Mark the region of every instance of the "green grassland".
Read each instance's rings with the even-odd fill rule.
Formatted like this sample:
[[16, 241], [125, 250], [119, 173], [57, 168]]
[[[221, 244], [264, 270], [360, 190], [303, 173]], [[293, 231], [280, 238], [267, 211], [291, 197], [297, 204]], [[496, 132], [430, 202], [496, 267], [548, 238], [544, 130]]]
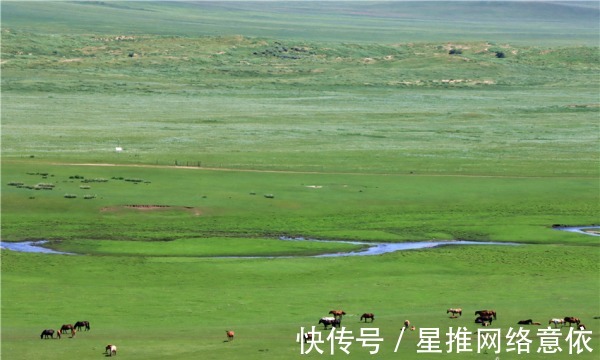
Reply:
[[[543, 325], [528, 327], [533, 345], [528, 355], [501, 351], [499, 359], [596, 358], [600, 347], [600, 251], [597, 237], [555, 230], [553, 224], [600, 225], [600, 201], [598, 4], [594, 2], [180, 2], [5, 2], [1, 2], [2, 241], [50, 240], [45, 246], [78, 255], [43, 255], [2, 250], [2, 358], [12, 359], [102, 358], [105, 344], [117, 343], [120, 357], [135, 359], [283, 359], [331, 357], [327, 352], [302, 355], [295, 336], [303, 326], [307, 331], [333, 308], [347, 311], [342, 324], [358, 338], [361, 327], [377, 327], [384, 340], [377, 355], [354, 341], [348, 357], [337, 348], [335, 358], [496, 358], [496, 353], [477, 354], [475, 334], [472, 353], [418, 354], [420, 328], [440, 328], [444, 350], [448, 328], [464, 327], [475, 333], [474, 311], [491, 307], [499, 313], [492, 326], [506, 332], [529, 317]], [[387, 242], [461, 239], [521, 243], [515, 246], [452, 246], [359, 257], [313, 257], [318, 254], [353, 251], [364, 246], [340, 242], [282, 241], [280, 237]], [[535, 333], [553, 317], [578, 316], [591, 332], [592, 351], [570, 356], [563, 327], [560, 354], [537, 353], [540, 339]], [[92, 330], [58, 340], [39, 340], [41, 330], [88, 319]], [[398, 353], [393, 353], [403, 322], [409, 318], [418, 331], [405, 333]], [[451, 320], [445, 310], [462, 306], [464, 316]], [[364, 311], [377, 314], [373, 325], [358, 321]], [[225, 342], [228, 328], [236, 332], [235, 341]]]

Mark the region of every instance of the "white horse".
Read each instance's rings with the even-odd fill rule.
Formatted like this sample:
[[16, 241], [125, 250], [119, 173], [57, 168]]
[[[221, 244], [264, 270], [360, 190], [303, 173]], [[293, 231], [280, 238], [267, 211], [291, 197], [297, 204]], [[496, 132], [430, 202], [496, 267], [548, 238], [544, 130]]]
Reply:
[[116, 356], [117, 351], [117, 347], [114, 345], [108, 344], [105, 349], [105, 353], [109, 354], [109, 356], [113, 356], [114, 355]]
[[565, 322], [564, 319], [554, 318], [549, 320], [549, 324], [554, 324], [555, 328], [559, 327], [557, 326], [559, 325], [564, 326]]

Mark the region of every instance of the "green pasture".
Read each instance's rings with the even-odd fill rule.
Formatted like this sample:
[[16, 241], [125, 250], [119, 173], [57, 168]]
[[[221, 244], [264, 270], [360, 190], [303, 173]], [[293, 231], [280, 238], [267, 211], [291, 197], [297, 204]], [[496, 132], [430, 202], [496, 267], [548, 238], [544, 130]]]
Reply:
[[[447, 240], [451, 239], [595, 244], [595, 238], [553, 230], [553, 224], [586, 225], [599, 223], [598, 180], [590, 177], [516, 177], [396, 175], [266, 172], [211, 170], [193, 167], [90, 166], [54, 164], [27, 159], [22, 161], [5, 161], [2, 166], [3, 239], [10, 241], [29, 239], [70, 240], [170, 240], [214, 237], [276, 238], [280, 236], [381, 241]], [[45, 184], [54, 186], [49, 190], [38, 187]]]
[[[283, 359], [331, 357], [327, 340], [319, 347], [326, 353], [301, 355], [296, 336], [302, 328], [308, 331], [333, 308], [347, 311], [342, 324], [358, 338], [362, 327], [378, 328], [383, 339], [377, 355], [353, 341], [348, 356], [336, 347], [334, 358], [381, 359], [596, 359], [600, 346], [600, 251], [598, 237], [556, 230], [555, 225], [600, 225], [600, 201], [598, 4], [594, 2], [112, 2], [3, 1], [1, 37], [1, 241], [49, 240], [44, 246], [73, 255], [49, 255], [1, 250], [1, 356], [7, 360], [101, 358], [107, 343], [117, 344], [120, 359]], [[527, 326], [531, 347], [526, 355], [505, 351], [506, 338], [500, 354], [477, 352], [475, 310], [496, 309], [499, 318], [491, 324], [505, 335], [529, 317], [542, 326]], [[569, 356], [566, 327], [561, 329], [559, 354], [538, 353], [541, 338], [536, 331], [547, 327], [550, 317], [578, 316], [591, 332], [589, 345], [594, 351]], [[514, 243], [519, 245], [454, 245], [373, 256], [319, 257], [313, 255], [355, 251], [365, 246], [346, 242], [287, 241], [280, 238], [385, 242], [456, 240]], [[39, 340], [40, 331], [80, 320], [90, 320], [91, 330], [58, 340]], [[447, 331], [465, 327], [471, 334], [472, 353], [446, 353]], [[419, 330], [439, 328], [442, 354], [418, 354]], [[403, 322], [408, 319], [417, 329], [405, 333], [397, 353], [393, 353]], [[445, 310], [461, 306], [464, 315], [453, 320]], [[373, 324], [358, 321], [365, 311], [377, 314]], [[226, 342], [225, 329], [236, 331], [235, 341]]]
[[[549, 318], [574, 314], [579, 316], [593, 333], [590, 345], [595, 351], [598, 344], [598, 300], [597, 295], [598, 247], [533, 245], [503, 247], [449, 247], [420, 251], [409, 251], [381, 256], [344, 258], [228, 259], [204, 259], [185, 257], [43, 255], [3, 252], [3, 324], [3, 357], [14, 359], [29, 358], [60, 359], [66, 350], [71, 356], [89, 358], [100, 357], [104, 344], [116, 342], [121, 352], [118, 356], [137, 359], [182, 358], [225, 358], [248, 359], [271, 358], [303, 358], [295, 338], [301, 327], [310, 328], [331, 309], [341, 308], [348, 312], [341, 323], [357, 337], [361, 327], [377, 327], [384, 340], [377, 355], [371, 355], [356, 342], [350, 349], [352, 358], [388, 358], [401, 355], [406, 358], [437, 358], [433, 355], [417, 354], [418, 332], [407, 332], [397, 355], [393, 352], [403, 321], [408, 319], [417, 327], [440, 328], [443, 335], [451, 328], [463, 327], [476, 332], [474, 310], [493, 307], [499, 315], [493, 326], [502, 329], [503, 334], [519, 320], [532, 318], [546, 326]], [[41, 341], [38, 336], [42, 329], [85, 319], [91, 321], [91, 332], [78, 332], [76, 337]], [[549, 354], [536, 354], [539, 338], [534, 335], [539, 327], [531, 326], [532, 352], [528, 355], [500, 354], [501, 358], [546, 358]], [[464, 315], [457, 319], [449, 319], [445, 309], [456, 306], [464, 308]], [[374, 312], [377, 318], [373, 324], [361, 324], [358, 319], [363, 312]], [[457, 359], [482, 357], [475, 352], [443, 356]], [[224, 341], [226, 329], [236, 330], [236, 339], [230, 343]], [[594, 359], [595, 353], [585, 352], [575, 358]], [[561, 340], [564, 354], [569, 351], [565, 341]], [[324, 356], [313, 353], [312, 358]]]

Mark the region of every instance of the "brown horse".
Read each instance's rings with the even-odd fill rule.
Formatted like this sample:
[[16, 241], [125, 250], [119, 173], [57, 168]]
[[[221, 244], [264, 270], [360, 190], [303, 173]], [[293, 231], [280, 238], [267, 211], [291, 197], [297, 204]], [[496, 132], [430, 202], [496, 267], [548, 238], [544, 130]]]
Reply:
[[[44, 330], [43, 330], [40, 336], [40, 339], [49, 338], [53, 338], [53, 335], [55, 331], [52, 329], [46, 329]], [[60, 337], [61, 336], [57, 337], [60, 338]]]
[[228, 341], [232, 341], [234, 339], [234, 335], [235, 335], [234, 331], [228, 330], [227, 329], [226, 333], [228, 340]]
[[339, 327], [341, 323], [341, 320], [337, 318], [333, 317], [324, 317], [319, 320], [318, 324], [322, 324], [324, 325], [324, 329], [327, 330], [327, 327], [330, 326], [335, 327]]
[[532, 319], [528, 319], [526, 320], [522, 320], [518, 321], [518, 324], [521, 325], [531, 325], [533, 324], [533, 320]]
[[71, 324], [65, 324], [61, 326], [60, 331], [62, 332], [66, 332], [64, 331], [70, 330], [72, 335], [74, 330], [74, 326]]
[[367, 319], [371, 319], [371, 322], [375, 321], [374, 320], [375, 315], [372, 313], [365, 313], [361, 316], [360, 321], [362, 321], [364, 319], [365, 322], [367, 322]]
[[477, 315], [485, 317], [493, 316], [494, 320], [496, 320], [496, 312], [493, 310], [479, 310], [475, 312], [475, 315]]
[[105, 347], [105, 353], [107, 353], [107, 355], [112, 357], [114, 355], [116, 356], [117, 351], [117, 347], [114, 345], [110, 344]]
[[74, 327], [77, 331], [81, 331], [83, 327], [84, 329], [85, 327], [85, 331], [89, 331], [90, 330], [90, 326], [89, 321], [77, 321], [74, 326]]
[[568, 323], [569, 328], [570, 327], [572, 323], [573, 324], [579, 325], [581, 322], [579, 318], [573, 317], [565, 317], [564, 319], [564, 323], [565, 327]]
[[456, 318], [457, 317], [456, 315], [457, 313], [460, 317], [462, 314], [462, 309], [460, 308], [451, 308], [447, 310], [447, 314], [449, 313], [453, 314], [451, 316], [452, 318]]
[[405, 320], [404, 323], [404, 328], [408, 328], [410, 326], [410, 322], [409, 320]]
[[343, 310], [332, 310], [328, 313], [330, 314], [337, 318], [337, 317], [341, 317], [340, 318], [344, 315], [346, 315], [346, 314]]

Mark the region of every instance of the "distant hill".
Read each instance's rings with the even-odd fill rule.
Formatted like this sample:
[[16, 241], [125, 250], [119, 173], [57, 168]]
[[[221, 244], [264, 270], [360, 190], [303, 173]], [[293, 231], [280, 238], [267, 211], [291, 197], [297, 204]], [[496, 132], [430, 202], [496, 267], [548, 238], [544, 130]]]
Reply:
[[97, 1], [74, 2], [40, 1], [30, 2], [2, 1], [1, 6], [2, 27], [53, 34], [67, 33], [94, 34], [145, 34], [191, 36], [218, 35], [243, 35], [249, 37], [260, 37], [348, 42], [368, 42], [391, 43], [422, 41], [467, 41], [478, 40], [551, 45], [598, 45], [600, 30], [600, 3], [596, 1], [519, 2], [487, 1], [396, 1], [380, 2], [296, 1], [289, 2], [219, 1], [211, 2], [147, 1], [131, 2]]

